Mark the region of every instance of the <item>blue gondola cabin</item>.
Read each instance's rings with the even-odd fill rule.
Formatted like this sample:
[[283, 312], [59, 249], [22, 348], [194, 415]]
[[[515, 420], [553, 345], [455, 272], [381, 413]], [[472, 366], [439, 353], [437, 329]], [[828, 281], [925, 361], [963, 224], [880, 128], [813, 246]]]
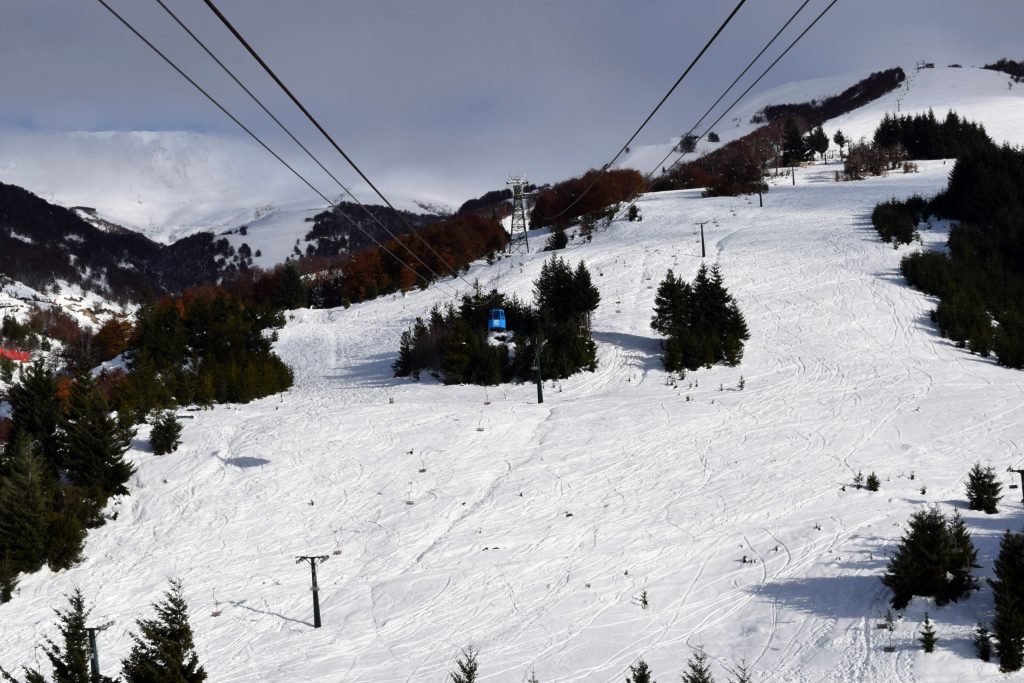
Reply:
[[494, 308], [489, 311], [488, 330], [490, 332], [497, 331], [502, 332], [506, 330], [506, 322], [504, 309]]

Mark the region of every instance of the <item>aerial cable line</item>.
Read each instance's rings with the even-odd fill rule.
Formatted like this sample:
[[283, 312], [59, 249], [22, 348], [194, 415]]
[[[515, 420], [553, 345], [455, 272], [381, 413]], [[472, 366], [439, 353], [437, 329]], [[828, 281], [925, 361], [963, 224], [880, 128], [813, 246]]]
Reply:
[[[318, 189], [291, 165], [272, 149], [256, 134], [229, 111], [225, 107], [189, 76], [158, 48], [136, 29], [104, 0], [96, 0], [127, 28], [221, 111], [316, 194], [332, 207], [336, 208], [336, 203], [331, 200]], [[379, 247], [393, 257], [397, 261], [417, 274], [427, 286], [433, 284], [429, 279], [418, 273], [345, 213], [336, 209], [344, 217]]]
[[[829, 11], [839, 0], [832, 0], [828, 6], [788, 45], [784, 51], [775, 58], [765, 69], [718, 117], [698, 138], [698, 141], [706, 136], [776, 65]], [[682, 156], [671, 165], [669, 170], [676, 167], [682, 161]], [[668, 159], [675, 151], [671, 151], [663, 159], [661, 163]]]
[[[681, 141], [689, 137], [712, 112], [743, 77], [775, 42], [811, 1], [805, 0], [782, 26], [715, 101], [689, 130], [682, 136]], [[634, 199], [627, 203], [627, 207], [634, 205], [642, 188], [665, 162], [675, 151], [674, 147], [652, 170], [645, 175], [642, 182], [633, 192]], [[737, 104], [737, 100], [702, 134], [695, 141], [699, 141], [705, 137], [724, 116]], [[687, 153], [682, 152], [679, 160], [673, 163], [671, 168], [675, 167]], [[764, 77], [766, 70], [757, 81]], [[750, 88], [743, 93], [749, 92]]]
[[[439, 281], [442, 277], [436, 272], [401, 240], [375, 215], [301, 142], [295, 136], [231, 70], [211, 51], [201, 39], [196, 36], [162, 0], [155, 0], [161, 7], [206, 53], [278, 126], [312, 160], [357, 204], [362, 208], [369, 218], [377, 223], [389, 237], [401, 246], [417, 261]], [[337, 209], [344, 217], [349, 218], [344, 213]]]
[[451, 270], [453, 274], [465, 282], [468, 286], [473, 287], [471, 283], [446, 261], [427, 241], [420, 237], [413, 227], [342, 148], [284, 83], [233, 25], [220, 11], [211, 0], [203, 0], [206, 4], [248, 52], [334, 148], [359, 175], [382, 201], [388, 206], [409, 230], [413, 234], [417, 236], [437, 259]]
[[[603, 175], [625, 151], [636, 138], [699, 61], [745, 3], [747, 0], [741, 0], [686, 68], [683, 72], [642, 123], [611, 160], [602, 167], [588, 187], [571, 203], [553, 216], [543, 216], [541, 220], [552, 220], [559, 217], [578, 203], [596, 184]], [[205, 0], [207, 4], [211, 4], [210, 0]]]

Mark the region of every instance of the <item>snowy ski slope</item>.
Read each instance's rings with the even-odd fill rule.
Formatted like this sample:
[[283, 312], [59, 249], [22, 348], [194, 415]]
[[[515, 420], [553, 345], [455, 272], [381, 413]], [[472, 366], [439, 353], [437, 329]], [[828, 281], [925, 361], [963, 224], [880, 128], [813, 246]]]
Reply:
[[[115, 520], [89, 535], [82, 565], [54, 576], [47, 571], [23, 579], [15, 601], [0, 607], [0, 663], [7, 668], [41, 661], [34, 644], [53, 631], [55, 596], [79, 586], [95, 606], [94, 620], [116, 622], [99, 640], [105, 671], [113, 672], [131, 644], [127, 632], [174, 576], [183, 578], [201, 657], [213, 681], [443, 681], [460, 647], [479, 647], [482, 681], [525, 681], [532, 666], [541, 682], [619, 682], [639, 656], [648, 660], [658, 680], [675, 680], [695, 647], [706, 648], [719, 681], [744, 657], [758, 681], [995, 681], [1007, 678], [972, 656], [968, 639], [976, 621], [991, 617], [990, 591], [940, 609], [916, 599], [897, 626], [894, 653], [884, 653], [885, 632], [876, 629], [887, 598], [878, 578], [910, 512], [928, 504], [963, 508], [962, 480], [973, 461], [1020, 466], [1024, 423], [1023, 375], [966, 353], [938, 336], [926, 313], [935, 302], [906, 286], [896, 268], [903, 253], [879, 242], [866, 217], [879, 199], [939, 191], [951, 166], [940, 161], [921, 163], [921, 172], [843, 184], [830, 181], [836, 165], [808, 167], [765, 195], [765, 208], [743, 198], [702, 199], [690, 190], [645, 197], [641, 223], [617, 222], [589, 244], [571, 243], [563, 256], [587, 261], [603, 298], [594, 322], [600, 369], [546, 386], [544, 405], [536, 405], [534, 386], [450, 387], [389, 377], [400, 330], [445, 296], [437, 289], [337, 309], [296, 311], [276, 346], [297, 373], [292, 391], [247, 405], [217, 407], [185, 421], [184, 444], [174, 455], [153, 457], [141, 432], [131, 457], [138, 469]], [[660, 367], [658, 342], [649, 326], [655, 287], [670, 267], [689, 279], [700, 263], [695, 221], [717, 219], [705, 226], [710, 262], [719, 262], [753, 333], [741, 366], [700, 370], [673, 384]], [[527, 297], [545, 255], [532, 254], [472, 268], [468, 277]], [[1021, 504], [1011, 499], [994, 518], [963, 510], [987, 575], [1003, 529], [1021, 527]], [[330, 555], [319, 572], [324, 628], [312, 629], [308, 569], [293, 558], [310, 552]], [[935, 655], [922, 655], [914, 637], [927, 608], [941, 638]], [[858, 470], [878, 472], [881, 492], [841, 491]], [[924, 238], [935, 244], [944, 238], [938, 227]], [[651, 608], [637, 605], [646, 588]]]

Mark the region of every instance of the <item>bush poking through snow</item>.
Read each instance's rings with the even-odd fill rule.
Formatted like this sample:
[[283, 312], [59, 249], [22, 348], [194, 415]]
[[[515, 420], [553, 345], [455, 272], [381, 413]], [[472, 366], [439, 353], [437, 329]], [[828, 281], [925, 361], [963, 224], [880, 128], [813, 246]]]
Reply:
[[925, 653], [933, 653], [935, 645], [938, 640], [927, 612], [926, 612], [924, 616], [923, 626], [919, 640]]

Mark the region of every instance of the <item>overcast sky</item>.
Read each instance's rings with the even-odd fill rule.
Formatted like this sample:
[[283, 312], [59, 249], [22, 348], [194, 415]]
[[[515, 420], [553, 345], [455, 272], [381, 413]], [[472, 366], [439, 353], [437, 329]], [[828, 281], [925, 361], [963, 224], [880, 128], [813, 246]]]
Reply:
[[[618, 150], [730, 11], [735, 0], [692, 2], [677, 0], [524, 0], [502, 3], [486, 0], [219, 0], [218, 5], [382, 190], [429, 195], [457, 204], [472, 195], [503, 186], [507, 173], [524, 173], [537, 182], [557, 180], [603, 164]], [[93, 0], [2, 0], [0, 11], [0, 127], [36, 130], [183, 130], [239, 135], [232, 124]], [[919, 59], [976, 66], [1001, 57], [1023, 59], [1024, 2], [1020, 0], [841, 0], [761, 84], [760, 89], [793, 80], [911, 65]], [[663, 141], [686, 130], [803, 0], [750, 0], [641, 136], [637, 144]], [[107, 0], [254, 129], [271, 135], [272, 127], [152, 0]], [[335, 159], [200, 0], [164, 1], [281, 116], [328, 158]], [[827, 5], [829, 0], [812, 0], [781, 47]], [[355, 176], [341, 162], [333, 165], [347, 181]]]

